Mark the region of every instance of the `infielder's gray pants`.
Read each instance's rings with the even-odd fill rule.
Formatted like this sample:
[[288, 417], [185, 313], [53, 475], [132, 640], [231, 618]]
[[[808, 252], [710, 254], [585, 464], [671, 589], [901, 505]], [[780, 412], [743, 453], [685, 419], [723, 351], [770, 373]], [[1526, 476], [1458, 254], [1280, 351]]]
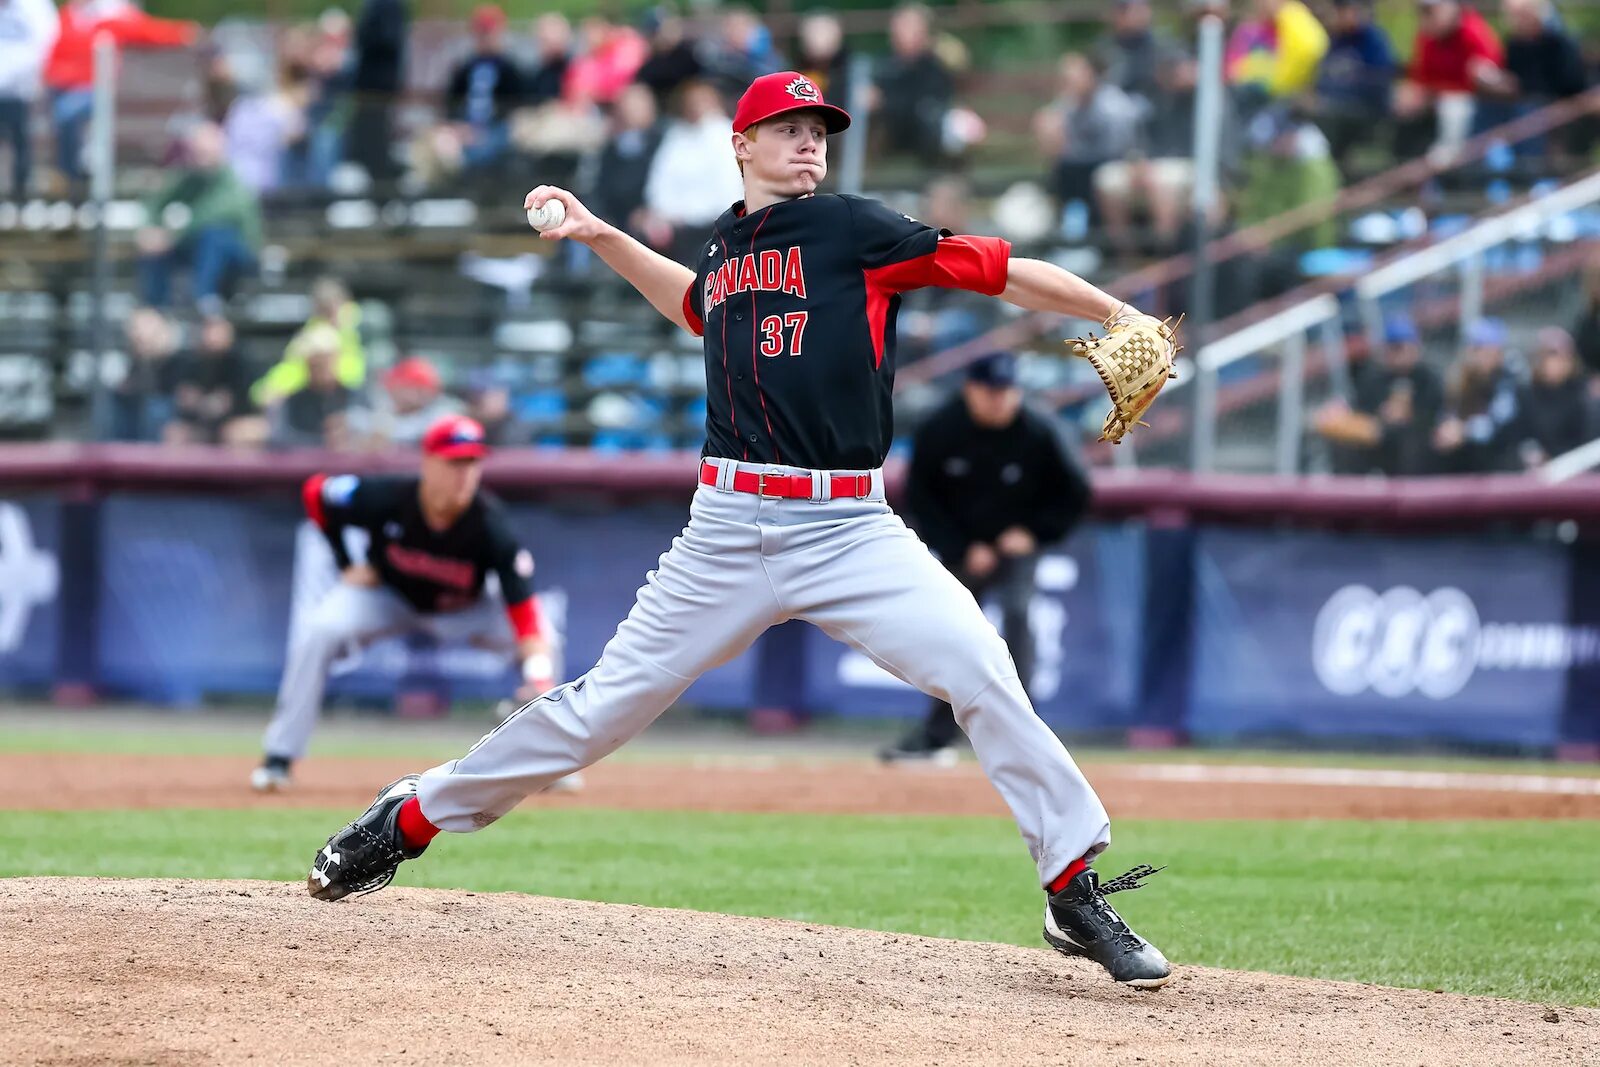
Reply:
[[481, 596], [474, 604], [454, 613], [422, 614], [387, 587], [357, 587], [340, 582], [319, 602], [292, 638], [274, 715], [266, 731], [262, 748], [267, 755], [297, 759], [303, 756], [320, 712], [329, 670], [341, 654], [383, 637], [414, 632], [429, 632], [442, 644], [470, 644], [486, 648], [504, 648], [509, 656], [514, 648], [512, 633], [501, 603], [495, 597]]
[[[1108, 814], [1058, 738], [1033, 712], [1005, 645], [968, 590], [940, 564], [883, 501], [881, 472], [873, 472], [871, 498], [818, 501], [769, 499], [701, 485], [694, 496], [689, 524], [647, 578], [633, 609], [589, 672], [524, 706], [460, 758], [431, 769], [422, 776], [417, 795], [424, 815], [444, 831], [467, 832], [488, 825], [554, 781], [607, 756], [655, 720], [700, 674], [737, 656], [766, 628], [789, 618], [802, 618], [867, 655], [891, 673], [952, 705], [984, 771], [1008, 804], [1037, 865], [1043, 885], [1075, 859], [1102, 850], [1110, 840]], [[792, 468], [719, 462], [725, 487], [734, 467], [780, 473], [805, 473]]]

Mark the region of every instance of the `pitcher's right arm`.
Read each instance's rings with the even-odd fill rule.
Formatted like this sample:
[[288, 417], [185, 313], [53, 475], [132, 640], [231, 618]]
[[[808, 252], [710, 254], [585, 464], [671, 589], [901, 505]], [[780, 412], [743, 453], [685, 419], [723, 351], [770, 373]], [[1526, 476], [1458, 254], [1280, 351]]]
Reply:
[[572, 239], [588, 246], [612, 269], [645, 297], [659, 313], [682, 329], [696, 333], [685, 312], [685, 296], [695, 279], [695, 272], [651, 249], [631, 236], [593, 215], [576, 196], [564, 189], [546, 185], [535, 188], [525, 198], [525, 211], [540, 207], [552, 198], [561, 201], [566, 213], [563, 223], [540, 234], [546, 240]]

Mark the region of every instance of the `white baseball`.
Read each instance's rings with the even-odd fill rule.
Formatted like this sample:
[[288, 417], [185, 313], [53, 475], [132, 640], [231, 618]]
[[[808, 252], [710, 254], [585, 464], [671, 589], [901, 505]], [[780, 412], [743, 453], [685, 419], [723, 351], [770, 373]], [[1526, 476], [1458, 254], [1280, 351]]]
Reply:
[[555, 197], [546, 201], [542, 207], [529, 209], [527, 213], [528, 221], [533, 228], [541, 232], [560, 226], [564, 222], [566, 214], [563, 202]]

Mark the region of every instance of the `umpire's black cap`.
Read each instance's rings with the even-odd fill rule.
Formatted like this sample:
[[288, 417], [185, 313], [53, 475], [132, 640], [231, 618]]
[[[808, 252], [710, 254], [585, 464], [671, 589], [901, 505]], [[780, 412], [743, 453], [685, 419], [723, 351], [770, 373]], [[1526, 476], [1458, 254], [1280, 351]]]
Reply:
[[996, 388], [1006, 388], [1016, 385], [1018, 380], [1018, 368], [1016, 355], [1008, 352], [993, 352], [980, 357], [968, 365], [966, 373], [966, 380]]

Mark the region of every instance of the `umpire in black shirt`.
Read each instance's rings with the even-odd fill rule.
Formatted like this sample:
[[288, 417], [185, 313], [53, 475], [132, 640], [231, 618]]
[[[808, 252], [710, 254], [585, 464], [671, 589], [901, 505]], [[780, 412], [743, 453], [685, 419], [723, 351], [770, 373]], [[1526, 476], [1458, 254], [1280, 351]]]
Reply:
[[[1023, 406], [1015, 356], [996, 352], [971, 363], [960, 394], [930, 416], [915, 436], [908, 479], [908, 504], [912, 521], [927, 545], [979, 600], [992, 591], [999, 594], [1002, 610], [1002, 630], [1023, 684], [1029, 683], [1033, 659], [1028, 617], [1039, 547], [1063, 539], [1087, 511], [1092, 491], [1086, 475], [1048, 418]], [[936, 701], [922, 721], [897, 743], [880, 751], [883, 761], [920, 760], [951, 761], [959, 730], [950, 704]]]

